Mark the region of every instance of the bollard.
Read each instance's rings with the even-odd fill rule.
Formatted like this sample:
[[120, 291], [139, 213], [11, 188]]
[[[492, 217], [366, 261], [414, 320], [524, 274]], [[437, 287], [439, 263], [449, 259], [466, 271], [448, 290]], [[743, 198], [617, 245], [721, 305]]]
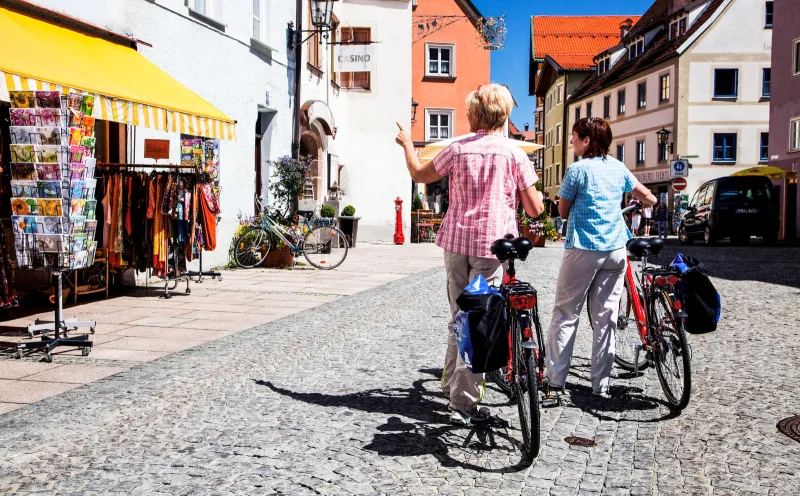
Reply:
[[396, 228], [394, 236], [394, 244], [404, 244], [404, 238], [402, 224], [402, 205], [403, 201], [399, 197], [395, 200], [396, 220]]

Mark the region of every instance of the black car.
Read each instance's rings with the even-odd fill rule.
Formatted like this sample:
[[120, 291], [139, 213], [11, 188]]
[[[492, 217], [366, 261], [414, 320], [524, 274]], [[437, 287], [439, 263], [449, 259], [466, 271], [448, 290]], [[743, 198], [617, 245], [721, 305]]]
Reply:
[[678, 232], [680, 243], [687, 244], [699, 239], [710, 245], [723, 238], [729, 238], [736, 243], [746, 244], [752, 236], [763, 237], [765, 243], [775, 243], [779, 228], [779, 205], [776, 191], [769, 179], [765, 177], [747, 176], [736, 177], [730, 176], [715, 179], [704, 183], [693, 196], [688, 209], [681, 222]]

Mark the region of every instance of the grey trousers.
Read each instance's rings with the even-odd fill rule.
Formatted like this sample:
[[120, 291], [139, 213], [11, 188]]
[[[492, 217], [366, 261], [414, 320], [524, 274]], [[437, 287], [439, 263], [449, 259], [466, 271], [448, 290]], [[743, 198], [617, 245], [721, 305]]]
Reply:
[[448, 326], [448, 342], [442, 381], [442, 389], [450, 398], [449, 407], [464, 411], [469, 411], [481, 400], [485, 390], [484, 383], [484, 373], [472, 373], [459, 357], [456, 339], [453, 329], [455, 316], [459, 309], [456, 300], [466, 286], [478, 275], [483, 275], [489, 284], [501, 282], [504, 274], [504, 266], [496, 259], [473, 257], [445, 251], [444, 256], [445, 267], [447, 276], [447, 290], [451, 312], [451, 316]]
[[597, 252], [578, 249], [567, 249], [564, 253], [557, 283], [554, 309], [547, 340], [545, 375], [553, 386], [564, 387], [568, 375], [580, 313], [587, 298], [589, 314], [593, 332], [591, 359], [591, 379], [593, 392], [602, 393], [608, 391], [615, 350], [615, 336], [620, 300], [624, 285], [624, 277], [626, 265], [626, 250], [622, 248], [614, 251]]

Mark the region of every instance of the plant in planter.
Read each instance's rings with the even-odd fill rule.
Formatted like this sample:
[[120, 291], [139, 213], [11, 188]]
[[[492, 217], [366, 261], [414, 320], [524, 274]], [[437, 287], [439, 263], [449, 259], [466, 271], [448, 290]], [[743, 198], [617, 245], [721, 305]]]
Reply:
[[311, 158], [302, 156], [298, 159], [294, 159], [289, 156], [284, 156], [277, 160], [269, 162], [275, 174], [276, 181], [270, 185], [270, 190], [275, 201], [275, 206], [287, 213], [293, 218], [297, 211], [297, 202], [310, 175], [311, 171]]
[[350, 248], [354, 248], [356, 245], [359, 217], [355, 217], [356, 210], [352, 205], [348, 205], [343, 208], [340, 218], [340, 228], [348, 240]]
[[321, 211], [320, 213], [321, 217], [326, 218], [334, 218], [336, 214], [336, 212], [333, 206], [327, 205], [325, 205], [321, 207]]
[[424, 209], [423, 208], [423, 203], [421, 199], [418, 195], [414, 195], [412, 199], [412, 212], [420, 210]]

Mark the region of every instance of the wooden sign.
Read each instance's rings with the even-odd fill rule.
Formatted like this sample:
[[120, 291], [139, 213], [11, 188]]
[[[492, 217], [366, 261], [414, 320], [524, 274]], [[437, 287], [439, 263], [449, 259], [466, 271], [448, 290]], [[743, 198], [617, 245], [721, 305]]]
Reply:
[[154, 139], [144, 139], [144, 157], [158, 160], [159, 159], [169, 159], [170, 140]]

